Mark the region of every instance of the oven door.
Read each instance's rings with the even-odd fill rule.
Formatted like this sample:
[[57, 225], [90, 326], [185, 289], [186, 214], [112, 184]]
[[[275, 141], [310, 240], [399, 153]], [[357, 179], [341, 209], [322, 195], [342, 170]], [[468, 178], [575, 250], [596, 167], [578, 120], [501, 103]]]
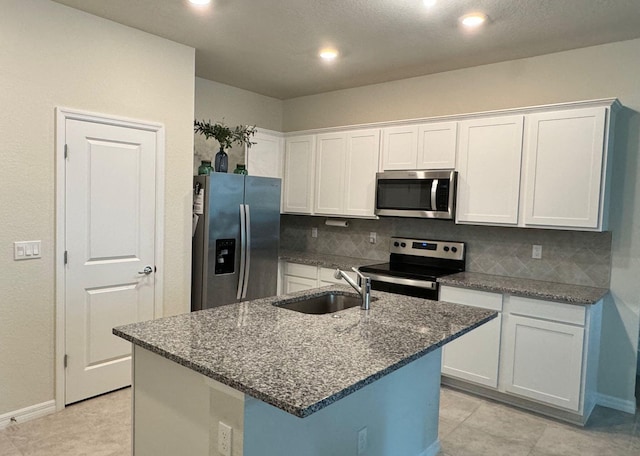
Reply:
[[410, 296], [433, 300], [438, 300], [439, 290], [437, 282], [411, 279], [368, 273], [367, 276], [370, 277], [372, 289], [375, 290]]
[[447, 219], [452, 219], [454, 215], [454, 203], [456, 172], [452, 170], [443, 170], [441, 171], [393, 171], [377, 173], [376, 184], [376, 215]]

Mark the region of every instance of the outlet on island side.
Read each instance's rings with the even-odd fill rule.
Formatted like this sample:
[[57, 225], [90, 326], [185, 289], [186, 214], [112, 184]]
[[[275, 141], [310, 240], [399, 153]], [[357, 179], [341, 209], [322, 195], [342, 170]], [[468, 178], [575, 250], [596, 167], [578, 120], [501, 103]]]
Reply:
[[314, 227], [311, 230], [311, 237], [313, 238], [317, 238], [318, 236], [318, 228]]
[[535, 259], [541, 259], [542, 257], [542, 245], [533, 245], [532, 248], [532, 258]]
[[357, 454], [360, 455], [364, 454], [366, 452], [368, 444], [367, 437], [367, 427], [363, 427], [358, 433], [357, 448]]
[[232, 428], [228, 425], [220, 421], [218, 427], [218, 453], [223, 456], [231, 456], [232, 436]]

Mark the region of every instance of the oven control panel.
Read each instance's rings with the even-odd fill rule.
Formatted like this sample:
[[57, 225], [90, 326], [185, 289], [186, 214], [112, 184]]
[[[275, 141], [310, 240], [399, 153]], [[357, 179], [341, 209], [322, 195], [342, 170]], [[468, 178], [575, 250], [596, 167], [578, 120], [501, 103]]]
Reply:
[[392, 237], [390, 243], [390, 253], [427, 257], [448, 259], [457, 260], [463, 260], [465, 256], [465, 244], [460, 242], [433, 240], [414, 239], [406, 238]]

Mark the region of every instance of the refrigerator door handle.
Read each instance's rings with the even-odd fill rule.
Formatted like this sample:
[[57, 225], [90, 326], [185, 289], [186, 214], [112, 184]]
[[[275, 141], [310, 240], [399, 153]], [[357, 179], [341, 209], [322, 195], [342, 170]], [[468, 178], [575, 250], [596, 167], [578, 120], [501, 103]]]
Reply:
[[248, 288], [251, 257], [251, 229], [250, 212], [250, 208], [248, 204], [245, 204], [245, 211], [246, 215], [245, 218], [246, 240], [246, 254], [243, 291], [242, 292], [242, 299], [246, 298]]
[[244, 203], [239, 205], [240, 217], [240, 262], [238, 283], [237, 290], [237, 299], [241, 299], [243, 291], [243, 285], [245, 281], [245, 261], [247, 245], [246, 244], [246, 226], [245, 207]]

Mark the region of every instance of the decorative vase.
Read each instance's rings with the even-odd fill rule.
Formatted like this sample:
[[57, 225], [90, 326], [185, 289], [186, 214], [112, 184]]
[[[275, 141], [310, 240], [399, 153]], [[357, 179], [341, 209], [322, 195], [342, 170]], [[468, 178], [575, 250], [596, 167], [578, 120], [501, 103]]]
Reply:
[[209, 160], [203, 160], [202, 159], [201, 164], [198, 168], [198, 175], [210, 175], [213, 169], [212, 170], [211, 161]]
[[228, 169], [228, 156], [224, 151], [222, 147], [221, 147], [219, 151], [215, 156], [215, 166], [214, 168], [215, 172], [222, 172], [226, 173]]
[[248, 174], [248, 170], [246, 168], [245, 164], [237, 164], [237, 165], [234, 171], [232, 172], [235, 174], [246, 175]]

